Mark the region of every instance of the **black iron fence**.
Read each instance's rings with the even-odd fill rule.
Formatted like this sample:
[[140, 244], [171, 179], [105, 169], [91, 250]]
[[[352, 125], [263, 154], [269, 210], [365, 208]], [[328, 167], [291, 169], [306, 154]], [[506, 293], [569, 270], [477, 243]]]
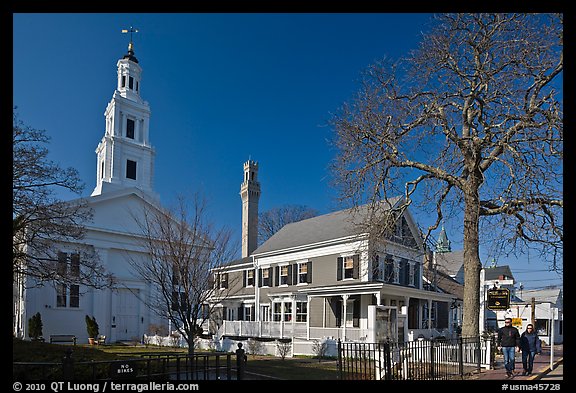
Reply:
[[494, 344], [492, 338], [472, 337], [460, 337], [455, 339], [418, 340], [404, 343], [386, 342], [378, 343], [338, 342], [338, 363], [340, 379], [399, 380], [438, 380], [461, 379], [466, 375], [477, 372], [483, 367], [490, 367], [492, 363]]
[[192, 355], [166, 352], [162, 353], [144, 353], [132, 358], [109, 361], [74, 361], [72, 354], [72, 349], [68, 348], [62, 362], [13, 362], [13, 378], [17, 380], [51, 379], [56, 380], [106, 380], [127, 378], [149, 380], [222, 380], [243, 379], [246, 357], [243, 350], [239, 348], [235, 354], [229, 353], [196, 353]]

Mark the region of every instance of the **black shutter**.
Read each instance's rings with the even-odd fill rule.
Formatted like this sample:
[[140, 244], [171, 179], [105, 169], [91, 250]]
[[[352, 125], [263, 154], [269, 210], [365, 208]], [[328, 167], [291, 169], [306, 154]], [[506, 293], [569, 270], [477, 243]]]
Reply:
[[223, 273], [225, 278], [225, 279], [224, 283], [223, 288], [227, 289], [228, 287], [228, 280], [229, 274], [227, 273]]
[[292, 271], [293, 279], [292, 281], [294, 285], [298, 284], [299, 283], [298, 270], [298, 266], [297, 264], [293, 264], [292, 267]]
[[372, 260], [372, 280], [378, 280], [380, 279], [379, 274], [379, 256], [378, 254], [374, 254]]
[[242, 321], [244, 318], [244, 308], [245, 307], [242, 306], [238, 307], [238, 316], [237, 320]]
[[241, 286], [246, 287], [247, 285], [247, 270], [243, 270], [243, 285]]
[[359, 327], [360, 311], [360, 298], [359, 296], [354, 298], [353, 305], [353, 327]]
[[312, 281], [312, 263], [313, 262], [309, 261], [307, 263], [307, 283], [311, 283]]
[[341, 327], [342, 325], [342, 302], [340, 299], [336, 298], [331, 298], [330, 304], [332, 309], [335, 316], [336, 327]]
[[258, 287], [262, 287], [263, 282], [262, 284], [263, 279], [262, 274], [262, 269], [258, 269]]
[[354, 255], [353, 258], [353, 277], [354, 279], [358, 279], [359, 277], [359, 255]]
[[288, 285], [292, 285], [292, 265], [288, 265], [287, 269], [288, 269], [287, 283]]
[[222, 313], [223, 311], [222, 320], [227, 320], [227, 307], [225, 306], [223, 307], [222, 308]]
[[406, 276], [405, 265], [405, 260], [403, 259], [401, 259], [399, 263], [399, 274], [398, 281], [401, 285], [405, 285], [406, 284], [405, 280]]
[[274, 282], [275, 282], [274, 286], [279, 286], [280, 266], [275, 266]]
[[338, 257], [337, 260], [337, 279], [338, 281], [342, 280], [343, 259], [342, 257]]

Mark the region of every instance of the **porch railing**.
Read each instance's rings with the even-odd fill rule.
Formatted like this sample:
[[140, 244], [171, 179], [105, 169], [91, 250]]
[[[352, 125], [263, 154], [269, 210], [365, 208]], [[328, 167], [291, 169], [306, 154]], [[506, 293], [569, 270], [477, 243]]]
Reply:
[[[308, 331], [306, 322], [283, 322], [269, 321], [265, 322], [261, 321], [229, 321], [225, 320], [218, 333], [219, 336], [267, 337], [276, 338], [308, 338]], [[346, 327], [344, 336], [344, 328], [340, 327], [325, 328], [321, 327], [309, 327], [309, 339], [319, 339], [330, 338], [335, 340], [340, 339], [346, 341], [365, 341], [368, 334], [368, 330], [359, 328]]]

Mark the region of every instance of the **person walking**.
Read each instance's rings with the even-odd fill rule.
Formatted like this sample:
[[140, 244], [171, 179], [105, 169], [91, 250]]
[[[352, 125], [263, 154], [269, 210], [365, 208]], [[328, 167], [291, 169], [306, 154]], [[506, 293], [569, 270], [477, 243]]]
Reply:
[[520, 339], [520, 348], [522, 352], [523, 373], [522, 374], [523, 376], [532, 374], [533, 366], [535, 355], [541, 353], [541, 341], [536, 333], [532, 324], [528, 324], [525, 331], [521, 334]]
[[512, 325], [512, 318], [506, 317], [504, 322], [504, 326], [498, 330], [497, 341], [497, 348], [502, 351], [504, 358], [504, 365], [506, 370], [506, 374], [509, 378], [514, 376], [515, 362], [515, 351], [520, 352], [520, 334], [517, 328]]

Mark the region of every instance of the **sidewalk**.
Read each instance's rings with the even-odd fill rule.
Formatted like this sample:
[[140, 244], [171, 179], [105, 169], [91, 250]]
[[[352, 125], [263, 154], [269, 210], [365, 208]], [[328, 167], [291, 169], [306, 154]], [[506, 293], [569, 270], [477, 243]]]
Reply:
[[[534, 362], [532, 375], [528, 376], [522, 376], [523, 369], [521, 353], [516, 353], [515, 371], [513, 377], [509, 378], [506, 375], [506, 371], [503, 364], [503, 359], [502, 355], [498, 355], [496, 359], [496, 368], [488, 370], [482, 369], [481, 374], [476, 374], [466, 379], [487, 380], [535, 380], [539, 379], [550, 371], [550, 346], [543, 346], [541, 355], [536, 355]], [[563, 345], [554, 345], [554, 351], [553, 364], [554, 368], [563, 361]]]

